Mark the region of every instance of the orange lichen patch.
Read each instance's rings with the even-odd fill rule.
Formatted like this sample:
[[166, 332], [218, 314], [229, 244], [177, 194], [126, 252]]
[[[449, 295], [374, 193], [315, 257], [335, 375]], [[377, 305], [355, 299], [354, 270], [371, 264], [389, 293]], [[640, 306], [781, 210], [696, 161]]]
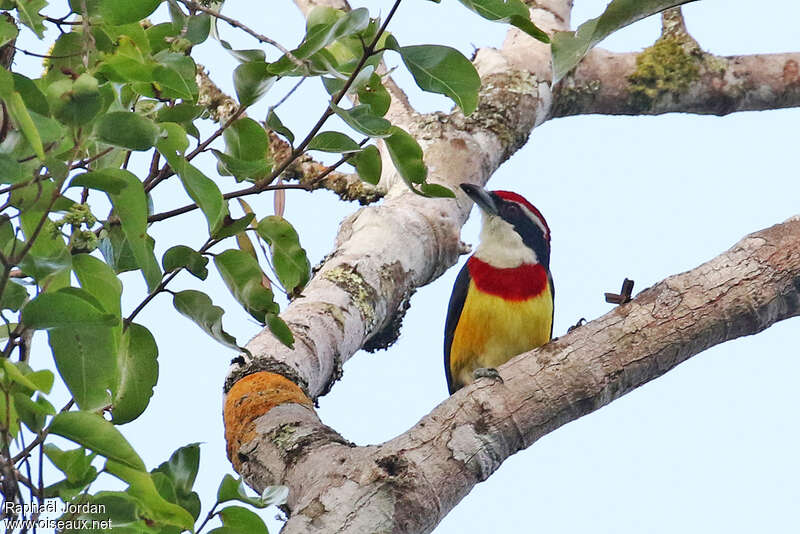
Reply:
[[283, 376], [278, 374], [262, 371], [245, 377], [235, 383], [226, 396], [223, 414], [228, 457], [238, 471], [240, 461], [236, 453], [243, 443], [250, 441], [255, 436], [255, 420], [279, 404], [290, 403], [297, 403], [313, 408], [313, 403], [306, 395], [300, 387]]

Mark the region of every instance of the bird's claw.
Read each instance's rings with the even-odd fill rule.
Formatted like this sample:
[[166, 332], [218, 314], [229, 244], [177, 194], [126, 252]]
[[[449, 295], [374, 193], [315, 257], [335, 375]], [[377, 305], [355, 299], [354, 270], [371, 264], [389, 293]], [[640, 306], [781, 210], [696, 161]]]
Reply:
[[502, 378], [497, 370], [493, 368], [478, 368], [473, 371], [473, 378], [476, 380], [482, 378], [488, 378], [504, 383]]

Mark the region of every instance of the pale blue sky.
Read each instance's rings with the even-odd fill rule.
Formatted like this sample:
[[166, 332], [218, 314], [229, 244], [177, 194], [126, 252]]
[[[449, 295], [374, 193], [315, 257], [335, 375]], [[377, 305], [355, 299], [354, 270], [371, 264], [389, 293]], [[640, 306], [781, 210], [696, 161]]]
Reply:
[[[471, 532], [626, 533], [787, 533], [800, 531], [796, 505], [800, 501], [796, 378], [799, 374], [797, 319], [786, 321], [759, 335], [715, 347], [598, 412], [559, 429], [507, 461], [488, 481], [481, 484], [436, 528], [436, 534]], [[594, 318], [610, 310], [602, 292], [618, 290], [624, 276], [636, 281], [635, 293], [672, 274], [690, 269], [725, 250], [744, 235], [800, 213], [797, 146], [800, 110], [736, 114], [725, 118], [678, 115], [645, 118], [592, 116], [551, 121], [534, 131], [528, 145], [501, 167], [489, 187], [517, 190], [537, 206], [547, 219], [553, 234], [552, 268], [556, 289], [555, 335], [562, 335], [579, 317]], [[344, 377], [320, 403], [322, 420], [358, 444], [378, 443], [406, 430], [446, 397], [441, 351], [444, 316], [458, 265], [413, 297], [400, 340], [388, 351], [375, 354], [358, 353], [344, 366]], [[155, 333], [160, 349], [161, 374], [151, 406], [142, 418], [120, 428], [152, 468], [182, 444], [204, 441], [197, 490], [208, 507], [221, 477], [231, 469], [224, 454], [220, 388], [233, 352], [221, 347], [173, 310], [169, 296], [161, 296], [138, 317]], [[706, 50], [719, 54], [800, 51], [800, 4], [787, 0], [762, 3], [704, 0], [685, 7], [688, 28]], [[389, 28], [402, 44], [440, 43], [457, 47], [469, 57], [474, 46], [500, 45], [504, 32], [502, 25], [484, 22], [452, 0], [440, 4], [406, 0]], [[314, 265], [330, 250], [339, 220], [358, 206], [340, 203], [329, 193], [288, 192], [286, 217], [295, 224]], [[252, 1], [230, 0], [224, 11], [289, 46], [297, 43], [304, 22], [290, 1], [258, 3], [268, 13], [254, 17]], [[207, 285], [182, 274], [172, 289], [203, 288], [226, 310], [225, 327], [244, 343], [259, 327], [239, 308], [213, 272]], [[313, 123], [324, 108], [319, 81], [309, 81], [279, 112], [284, 122], [301, 131]], [[601, 45], [619, 51], [635, 51], [649, 45], [658, 36], [659, 18], [651, 18], [616, 34]], [[198, 58], [223, 88], [232, 94], [230, 73], [237, 63], [212, 41], [198, 48]], [[155, 228], [161, 251], [206, 225], [195, 212]], [[421, 94], [400, 70], [396, 77], [422, 111], [450, 109], [446, 98]], [[140, 274], [125, 275], [124, 309], [131, 310], [144, 291]], [[605, 0], [576, 1], [573, 24], [601, 13]], [[258, 119], [287, 89], [281, 82], [249, 114]], [[187, 200], [178, 184], [166, 184], [169, 204], [156, 198], [158, 211]], [[474, 212], [461, 237], [471, 244], [477, 243], [478, 218]], [[272, 212], [271, 195], [250, 201], [261, 217]], [[222, 35], [241, 47], [255, 46], [221, 23]], [[390, 1], [352, 2], [386, 14]], [[205, 239], [199, 234], [186, 244], [198, 247]], [[42, 352], [34, 364], [47, 363]], [[36, 73], [38, 64], [23, 60]]]

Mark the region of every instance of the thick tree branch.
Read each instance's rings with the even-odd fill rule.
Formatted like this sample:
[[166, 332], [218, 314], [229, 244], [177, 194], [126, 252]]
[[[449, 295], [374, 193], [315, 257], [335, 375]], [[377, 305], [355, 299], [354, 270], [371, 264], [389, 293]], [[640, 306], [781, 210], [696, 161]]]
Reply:
[[500, 368], [503, 380], [482, 379], [453, 395], [407, 432], [379, 446], [353, 447], [320, 422], [309, 405], [286, 403], [255, 420], [259, 435], [239, 451], [243, 474], [259, 489], [278, 482], [292, 487], [288, 505], [292, 513], [283, 533], [429, 532], [476, 484], [491, 475], [506, 458], [562, 425], [595, 410], [672, 369], [676, 365], [716, 344], [762, 331], [774, 323], [800, 314], [800, 218], [748, 235], [728, 251], [689, 272], [673, 276], [648, 289], [629, 302], [541, 348], [519, 356]]
[[650, 49], [640, 53], [614, 53], [601, 49], [593, 49], [578, 66], [575, 72], [563, 80], [555, 91], [554, 117], [589, 114], [632, 115], [651, 115], [675, 112], [721, 115], [737, 112], [800, 107], [800, 53], [765, 54], [737, 56], [717, 56], [703, 54], [697, 58], [686, 56], [682, 58], [697, 64], [697, 74], [690, 74], [685, 86], [678, 75], [667, 80], [645, 74], [636, 76], [643, 71], [637, 65]]
[[800, 53], [766, 54], [735, 56], [718, 56], [705, 52], [688, 32], [679, 7], [662, 12], [662, 36], [654, 45], [639, 53], [614, 53], [601, 49], [593, 49], [569, 76], [560, 82], [554, 92], [553, 117], [559, 117], [582, 114], [651, 115], [673, 112], [724, 115], [735, 112], [800, 107]]
[[[291, 486], [287, 532], [429, 532], [475, 483], [488, 477], [504, 459], [560, 425], [601, 406], [713, 344], [755, 331], [797, 313], [799, 222], [790, 222], [786, 239], [769, 230], [728, 252], [734, 267], [712, 262], [694, 272], [699, 278], [674, 277], [639, 296], [636, 300], [526, 358], [517, 358], [504, 367], [505, 386], [481, 381], [446, 401], [410, 431], [381, 446], [354, 447], [319, 421], [311, 402], [328, 391], [341, 374], [342, 364], [361, 348], [382, 348], [393, 342], [409, 298], [418, 287], [435, 279], [465, 251], [458, 235], [470, 205], [460, 192], [457, 201], [422, 199], [410, 193], [393, 170], [385, 165], [381, 183], [389, 190], [382, 205], [364, 208], [343, 222], [334, 249], [299, 299], [294, 300], [281, 315], [296, 335], [295, 349], [288, 350], [264, 330], [247, 345], [252, 354], [233, 366], [226, 382], [225, 416], [229, 458], [256, 490], [277, 482]], [[519, 31], [511, 29], [502, 49], [479, 49], [474, 61], [483, 81], [479, 109], [468, 118], [457, 112], [419, 115], [397, 97], [386, 117], [410, 131], [423, 147], [431, 181], [456, 189], [459, 182], [485, 183], [498, 166], [525, 143], [532, 129], [556, 114], [551, 90], [550, 49]], [[569, 29], [569, 0], [539, 0], [531, 11], [536, 25], [548, 31]], [[306, 11], [322, 0], [294, 0]], [[779, 251], [789, 240], [792, 248], [788, 256]], [[691, 49], [688, 38], [678, 43], [681, 50]], [[782, 257], [792, 268], [778, 268]]]

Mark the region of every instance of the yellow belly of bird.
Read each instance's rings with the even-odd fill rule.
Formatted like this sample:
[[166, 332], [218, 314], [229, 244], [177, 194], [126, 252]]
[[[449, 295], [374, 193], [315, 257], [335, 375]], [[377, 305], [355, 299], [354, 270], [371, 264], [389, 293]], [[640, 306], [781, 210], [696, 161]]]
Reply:
[[523, 301], [507, 301], [500, 297], [480, 292], [471, 281], [470, 286], [453, 338], [450, 356], [451, 377], [456, 384], [465, 385], [474, 381], [473, 370], [480, 368], [496, 368], [516, 355], [545, 344], [550, 341], [553, 306], [549, 283], [539, 295]]

